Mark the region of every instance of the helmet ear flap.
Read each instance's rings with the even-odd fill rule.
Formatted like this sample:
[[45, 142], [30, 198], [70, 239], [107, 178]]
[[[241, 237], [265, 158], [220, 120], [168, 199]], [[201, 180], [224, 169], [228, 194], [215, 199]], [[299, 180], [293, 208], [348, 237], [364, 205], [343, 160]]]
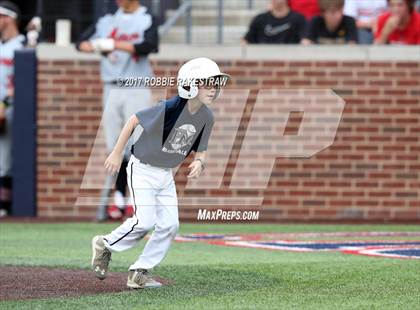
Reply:
[[222, 88], [217, 88], [216, 91], [214, 98], [214, 100], [218, 98], [222, 92]]
[[194, 83], [192, 83], [190, 87], [190, 98], [188, 99], [192, 99], [195, 98], [198, 94], [198, 86]]
[[178, 88], [178, 92], [180, 97], [186, 99], [191, 99], [195, 98], [198, 94], [198, 87], [196, 84], [195, 80], [191, 81], [190, 85], [179, 85]]

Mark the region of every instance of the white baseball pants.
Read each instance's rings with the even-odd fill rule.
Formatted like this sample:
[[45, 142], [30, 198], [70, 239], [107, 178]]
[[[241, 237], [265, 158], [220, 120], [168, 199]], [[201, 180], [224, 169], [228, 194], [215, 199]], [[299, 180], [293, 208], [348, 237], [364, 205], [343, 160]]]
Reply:
[[6, 129], [5, 133], [0, 135], [0, 177], [11, 176], [12, 162], [12, 156], [11, 152], [12, 142], [12, 125], [13, 107], [8, 107], [5, 112], [6, 114]]
[[127, 168], [128, 185], [135, 210], [133, 217], [129, 218], [109, 234], [104, 237], [105, 246], [112, 251], [120, 252], [134, 247], [150, 230], [154, 228], [152, 235], [146, 244], [142, 254], [138, 258], [136, 262], [129, 267], [130, 270], [139, 269], [151, 269], [160, 263], [164, 258], [168, 251], [172, 241], [175, 237], [179, 227], [178, 212], [178, 204], [176, 188], [171, 168], [165, 168], [157, 167], [142, 163], [135, 157], [131, 155]]

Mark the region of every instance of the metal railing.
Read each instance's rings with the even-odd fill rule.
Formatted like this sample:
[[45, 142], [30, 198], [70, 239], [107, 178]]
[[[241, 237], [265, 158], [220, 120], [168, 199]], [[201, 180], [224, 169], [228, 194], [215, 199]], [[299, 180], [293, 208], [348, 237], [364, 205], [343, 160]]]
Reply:
[[219, 44], [223, 44], [223, 31], [224, 19], [223, 4], [223, 0], [218, 0], [218, 12], [217, 25], [218, 29], [217, 42]]
[[192, 40], [192, 18], [191, 14], [192, 6], [192, 0], [187, 0], [182, 3], [182, 4], [175, 12], [164, 24], [159, 27], [159, 35], [162, 37], [166, 35], [169, 31], [176, 23], [178, 19], [185, 15], [186, 19], [185, 27], [186, 33], [186, 42], [187, 44], [191, 44]]
[[[224, 17], [224, 7], [223, 9], [224, 0], [218, 0], [218, 5], [217, 12], [218, 10], [217, 25], [218, 29], [217, 34], [217, 42], [219, 45], [223, 44], [224, 39], [223, 38]], [[254, 8], [254, 0], [248, 0], [247, 3], [247, 7], [250, 11], [251, 10]]]
[[[187, 44], [191, 44], [192, 40], [192, 17], [191, 13], [192, 9], [192, 0], [184, 0], [180, 7], [174, 13], [164, 24], [159, 27], [159, 34], [161, 37], [165, 36], [181, 17], [185, 15], [186, 20], [185, 24], [185, 28], [186, 34], [185, 36]], [[223, 44], [223, 38], [224, 16], [224, 0], [218, 0], [217, 9], [217, 44]], [[254, 0], [247, 0], [247, 8], [251, 11], [254, 7]], [[155, 4], [157, 8], [159, 0], [156, 0]]]

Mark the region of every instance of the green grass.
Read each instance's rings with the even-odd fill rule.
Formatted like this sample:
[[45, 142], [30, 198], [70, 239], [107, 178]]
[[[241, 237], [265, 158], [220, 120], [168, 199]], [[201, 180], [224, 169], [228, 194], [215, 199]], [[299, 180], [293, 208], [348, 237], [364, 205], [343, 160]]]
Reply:
[[[155, 290], [147, 290], [63, 299], [48, 299], [0, 302], [0, 309], [171, 309], [420, 309], [420, 261], [383, 258], [374, 258], [330, 252], [301, 253], [269, 251], [255, 249], [223, 247], [201, 243], [173, 243], [170, 252], [162, 264], [155, 269], [154, 273], [176, 281], [174, 285]], [[0, 226], [0, 265], [52, 266], [79, 269], [89, 269], [90, 259], [90, 240], [93, 235], [109, 232], [116, 225], [108, 224], [74, 223], [68, 224], [2, 224]], [[298, 232], [377, 231], [420, 231], [420, 227], [411, 225], [274, 225], [230, 224], [181, 224], [181, 233], [194, 233], [198, 232], [217, 233]], [[141, 242], [138, 247], [127, 252], [114, 254], [110, 271], [126, 271], [128, 266], [135, 260], [145, 243]]]

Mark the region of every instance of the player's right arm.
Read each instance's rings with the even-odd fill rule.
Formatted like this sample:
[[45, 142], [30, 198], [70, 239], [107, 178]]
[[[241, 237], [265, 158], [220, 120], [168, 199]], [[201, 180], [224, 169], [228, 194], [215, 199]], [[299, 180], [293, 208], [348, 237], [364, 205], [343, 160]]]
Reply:
[[141, 126], [143, 130], [148, 131], [152, 131], [155, 124], [162, 124], [164, 118], [166, 106], [164, 101], [162, 101], [148, 108], [145, 108], [139, 111], [130, 118], [129, 119], [122, 130], [117, 142], [113, 150], [106, 160], [104, 165], [107, 172], [112, 174], [116, 173], [119, 169], [121, 165], [123, 154], [122, 154], [127, 143], [134, 130], [137, 126]]
[[135, 129], [139, 125], [139, 121], [136, 115], [132, 115], [126, 123], [122, 130], [115, 146], [113, 150], [105, 161], [104, 166], [106, 170], [109, 174], [113, 174], [117, 173], [120, 168], [122, 162], [124, 149], [130, 137]]
[[112, 51], [114, 48], [114, 40], [110, 38], [107, 38], [104, 34], [112, 21], [112, 15], [108, 14], [98, 19], [97, 24], [93, 24], [86, 29], [79, 37], [75, 45], [76, 49], [82, 52], [86, 52], [90, 53], [95, 52], [99, 52], [99, 53]]
[[93, 46], [89, 40], [91, 37], [95, 35], [96, 31], [96, 25], [92, 25], [82, 33], [76, 43], [76, 49], [82, 52], [86, 52], [90, 53], [95, 51], [94, 50]]

